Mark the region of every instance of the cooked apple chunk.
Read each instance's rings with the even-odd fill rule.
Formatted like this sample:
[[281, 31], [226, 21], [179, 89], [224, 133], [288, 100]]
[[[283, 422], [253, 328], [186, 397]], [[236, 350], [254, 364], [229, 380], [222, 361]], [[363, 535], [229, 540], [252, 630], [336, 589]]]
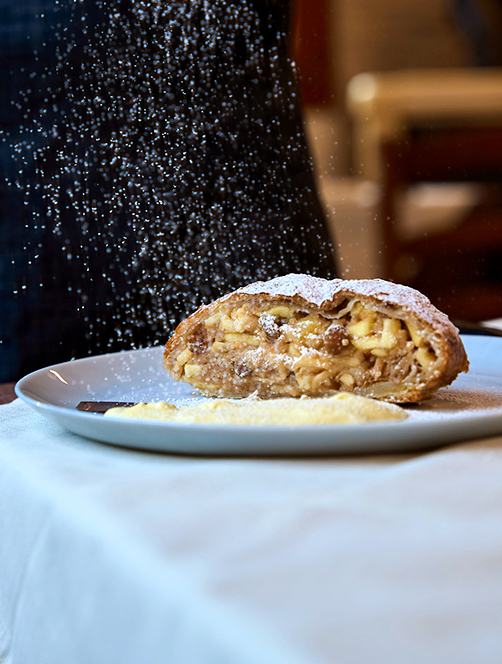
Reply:
[[205, 395], [228, 397], [244, 397], [254, 393], [261, 397], [323, 396], [342, 391], [397, 403], [414, 402], [430, 397], [436, 390], [451, 383], [460, 372], [468, 370], [468, 361], [456, 327], [421, 294], [413, 289], [380, 280], [325, 280], [303, 275], [288, 275], [242, 288], [200, 309], [180, 324], [165, 347], [164, 365], [175, 379], [186, 381]]

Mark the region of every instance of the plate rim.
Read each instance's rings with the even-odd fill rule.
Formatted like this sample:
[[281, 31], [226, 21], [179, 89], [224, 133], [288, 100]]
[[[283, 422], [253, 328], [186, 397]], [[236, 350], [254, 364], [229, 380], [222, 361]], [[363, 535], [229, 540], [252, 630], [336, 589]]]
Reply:
[[[293, 432], [299, 436], [316, 431], [323, 438], [333, 435], [333, 446], [321, 444], [320, 451], [337, 453], [344, 450], [344, 446], [336, 443], [336, 438], [347, 436], [352, 439], [354, 433], [370, 428], [371, 432], [401, 431], [404, 437], [408, 438], [411, 431], [413, 440], [420, 438], [433, 429], [435, 441], [440, 433], [446, 444], [456, 440], [469, 440], [472, 436], [447, 435], [452, 427], [452, 419], [434, 419], [366, 422], [368, 423], [303, 425], [234, 425], [152, 421], [123, 418], [119, 429], [127, 425], [131, 432], [140, 431], [152, 432], [161, 431], [165, 434], [190, 434], [195, 437], [205, 434], [220, 435], [226, 440], [230, 435], [249, 438], [250, 431], [259, 432], [261, 438], [268, 435], [277, 439]], [[26, 384], [34, 377], [63, 366], [104, 361], [108, 358], [141, 353], [159, 352], [164, 346], [158, 345], [144, 348], [105, 353], [52, 364], [29, 373], [16, 382], [14, 389], [17, 396], [28, 405], [73, 433], [102, 442], [127, 447], [136, 447], [130, 444], [87, 435], [60, 421], [69, 419], [77, 423], [93, 423], [104, 429], [117, 424], [118, 420], [105, 419], [102, 414], [78, 411], [73, 407], [54, 404], [38, 400], [27, 392]], [[502, 412], [471, 414], [453, 420], [454, 425], [469, 423], [469, 431], [481, 424], [488, 433], [479, 433], [478, 438], [495, 434], [498, 429], [502, 435]], [[176, 444], [171, 445], [163, 443], [158, 447], [147, 443], [136, 446], [140, 449], [150, 449], [192, 453], [195, 448], [183, 444], [183, 450]], [[383, 445], [372, 445], [363, 440], [358, 444], [352, 443], [347, 446], [348, 451], [381, 451]], [[270, 453], [301, 453], [300, 445], [281, 445], [281, 450], [271, 444]], [[393, 451], [410, 449], [407, 443], [397, 447], [390, 444], [389, 449]], [[318, 448], [310, 441], [304, 454], [313, 453]], [[254, 452], [248, 449], [240, 450], [236, 442], [234, 453], [247, 454]], [[211, 453], [210, 446], [201, 449], [197, 444], [197, 452]], [[497, 338], [487, 335], [476, 335], [477, 340]], [[477, 374], [493, 378], [500, 374]], [[429, 445], [425, 440], [422, 447], [427, 448], [436, 444]], [[264, 453], [264, 449], [258, 445], [260, 454]], [[230, 450], [224, 445], [226, 454]], [[496, 343], [502, 343], [501, 337]], [[416, 443], [410, 448], [416, 449]]]

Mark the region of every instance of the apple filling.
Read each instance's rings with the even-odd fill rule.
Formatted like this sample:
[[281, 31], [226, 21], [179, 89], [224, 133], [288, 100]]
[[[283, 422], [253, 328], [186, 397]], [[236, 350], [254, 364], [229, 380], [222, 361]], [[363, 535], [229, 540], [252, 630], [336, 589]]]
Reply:
[[266, 302], [251, 298], [237, 307], [222, 305], [190, 331], [183, 347], [179, 348], [169, 368], [174, 378], [188, 382], [203, 393], [217, 396], [240, 397], [255, 393], [261, 397], [284, 396], [321, 396], [343, 391], [378, 398], [385, 398], [406, 390], [410, 383], [421, 382], [421, 376], [429, 376], [437, 371], [438, 357], [416, 321], [394, 317], [392, 308], [370, 309], [357, 299], [349, 300], [332, 310], [320, 310], [314, 307], [301, 307], [288, 302]]

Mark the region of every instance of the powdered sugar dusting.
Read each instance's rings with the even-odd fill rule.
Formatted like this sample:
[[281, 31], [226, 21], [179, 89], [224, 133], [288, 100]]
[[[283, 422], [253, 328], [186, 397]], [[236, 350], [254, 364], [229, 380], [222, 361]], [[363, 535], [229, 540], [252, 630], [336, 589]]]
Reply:
[[274, 278], [268, 281], [261, 281], [250, 284], [240, 289], [239, 292], [254, 294], [267, 294], [273, 297], [302, 297], [308, 302], [316, 305], [320, 307], [323, 303], [332, 299], [333, 288], [336, 284], [345, 283], [340, 279], [335, 279], [331, 281], [304, 274], [289, 274], [284, 276]]
[[490, 390], [471, 388], [445, 388], [438, 391], [434, 398], [418, 404], [408, 405], [405, 408], [413, 421], [427, 420], [439, 421], [452, 418], [489, 415], [495, 412], [502, 412], [502, 389], [494, 387]]

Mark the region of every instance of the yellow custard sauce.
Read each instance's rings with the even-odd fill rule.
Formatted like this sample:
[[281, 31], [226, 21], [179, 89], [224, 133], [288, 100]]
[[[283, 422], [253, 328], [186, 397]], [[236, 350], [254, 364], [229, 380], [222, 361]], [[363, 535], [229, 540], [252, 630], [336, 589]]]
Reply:
[[408, 417], [404, 409], [396, 405], [382, 402], [348, 393], [339, 393], [329, 397], [317, 398], [281, 398], [266, 400], [250, 398], [237, 401], [223, 400], [214, 400], [181, 407], [165, 402], [139, 403], [133, 406], [111, 408], [105, 413], [105, 417], [131, 418], [135, 419], [178, 423], [267, 426], [294, 426], [309, 425], [354, 424], [381, 421], [402, 420]]

